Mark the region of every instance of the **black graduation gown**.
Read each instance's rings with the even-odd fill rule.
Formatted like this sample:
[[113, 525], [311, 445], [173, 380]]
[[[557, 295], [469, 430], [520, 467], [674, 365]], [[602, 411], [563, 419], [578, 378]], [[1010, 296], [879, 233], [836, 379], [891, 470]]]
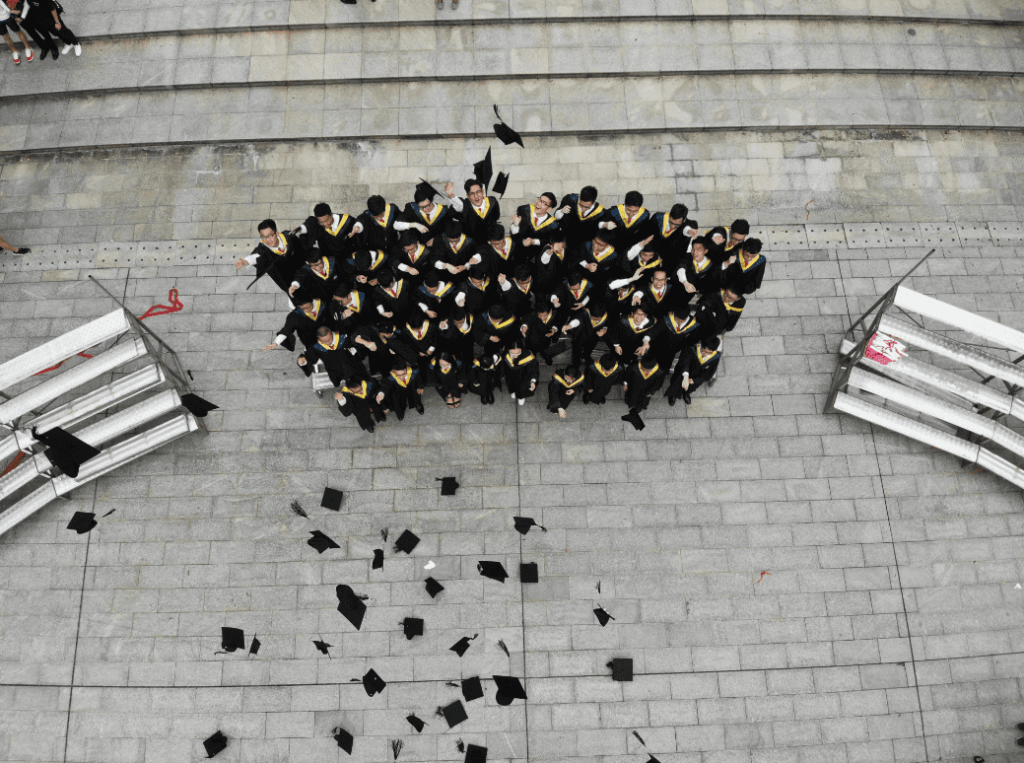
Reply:
[[496, 361], [494, 355], [485, 355], [480, 358], [474, 359], [468, 370], [467, 379], [467, 386], [468, 390], [480, 396], [482, 404], [491, 404], [495, 403], [494, 390], [502, 388], [500, 358]]
[[466, 367], [471, 363], [474, 356], [474, 324], [482, 319], [473, 314], [468, 314], [464, 326], [459, 326], [453, 318], [448, 319], [446, 328], [441, 330], [439, 336], [440, 346], [449, 352]]
[[585, 388], [585, 378], [582, 374], [570, 384], [562, 375], [555, 373], [548, 386], [548, 410], [556, 414], [559, 409], [567, 409], [576, 398], [582, 395]]
[[718, 290], [722, 271], [720, 265], [716, 265], [707, 255], [699, 265], [693, 261], [692, 255], [685, 258], [681, 267], [686, 281], [695, 287], [696, 291], [692, 293], [687, 292], [678, 274], [678, 268], [674, 275], [679, 285], [681, 304], [687, 304], [695, 298]]
[[[466, 270], [453, 274], [446, 268], [437, 268], [437, 264], [451, 265], [457, 267], [470, 265], [470, 259], [477, 254], [478, 245], [468, 236], [463, 235], [461, 239], [453, 241], [446, 236], [441, 236], [435, 239], [433, 249], [435, 264], [435, 269], [442, 280], [460, 282], [468, 278]], [[483, 265], [483, 254], [479, 265]]]
[[[381, 337], [376, 328], [369, 324], [362, 324], [349, 337], [351, 347], [356, 350], [356, 356], [361, 362], [364, 357], [368, 358], [370, 374], [386, 375], [391, 369], [395, 355], [391, 352], [386, 343]], [[355, 340], [359, 339], [371, 343], [375, 346], [377, 350], [370, 350]]]
[[613, 388], [621, 384], [624, 372], [621, 362], [616, 362], [611, 371], [605, 371], [596, 360], [588, 364], [585, 374], [585, 383], [584, 402], [588, 403], [601, 404], [605, 403], [607, 396]]
[[672, 375], [670, 383], [664, 394], [668, 397], [678, 398], [682, 396], [683, 391], [682, 384], [684, 374], [688, 373], [692, 383], [686, 391], [691, 394], [701, 386], [713, 378], [721, 359], [721, 351], [717, 350], [708, 358], [699, 358], [696, 346], [691, 346], [684, 350]]
[[399, 216], [399, 210], [394, 204], [386, 204], [383, 223], [378, 222], [368, 210], [359, 215], [357, 222], [362, 224], [363, 229], [356, 237], [359, 249], [374, 251], [388, 251], [399, 242], [399, 232], [394, 228]]
[[449, 368], [447, 372], [442, 369], [437, 357], [430, 360], [430, 380], [442, 399], [446, 400], [450, 396], [456, 401], [460, 400], [465, 391], [466, 385], [466, 378], [462, 363], [457, 360]]
[[405, 412], [409, 409], [416, 409], [422, 414], [423, 408], [420, 390], [425, 389], [420, 372], [416, 369], [412, 369], [407, 380], [403, 381], [396, 372], [392, 371], [382, 376], [381, 388], [385, 395], [382, 406], [389, 411], [393, 411], [400, 421], [404, 420]]
[[634, 246], [649, 235], [649, 221], [652, 214], [642, 206], [635, 217], [628, 223], [625, 205], [621, 204], [608, 209], [606, 220], [615, 224], [613, 231], [616, 247], [624, 251], [628, 251]]
[[[516, 210], [516, 214], [521, 217], [518, 232], [513, 237], [520, 248], [519, 259], [532, 264], [551, 240], [553, 233], [558, 230], [558, 222], [551, 212], [547, 218], [536, 225], [534, 223], [534, 216], [535, 204], [522, 205]], [[538, 239], [541, 244], [526, 246], [521, 244], [526, 239]]]
[[658, 391], [664, 383], [666, 375], [664, 370], [658, 365], [651, 375], [646, 378], [640, 363], [634, 363], [625, 372], [624, 381], [627, 386], [624, 396], [627, 406], [632, 410], [642, 411], [646, 409], [652, 395]]
[[523, 318], [519, 324], [527, 326], [527, 331], [524, 337], [524, 341], [528, 350], [539, 355], [545, 353], [559, 338], [561, 326], [556, 322], [554, 311], [548, 313], [548, 321], [543, 323], [535, 311]]
[[[384, 250], [357, 250], [345, 262], [345, 269], [352, 278], [359, 284], [370, 284], [376, 279], [376, 272], [387, 266], [388, 258]], [[372, 289], [372, 284], [366, 287]]]
[[609, 310], [612, 314], [613, 322], [617, 322], [618, 320], [632, 312], [634, 307], [633, 302], [633, 298], [639, 292], [635, 283], [632, 283], [614, 291], [614, 298], [609, 305]]
[[420, 356], [419, 361], [421, 371], [425, 371], [428, 366], [429, 358], [433, 353], [438, 345], [439, 337], [438, 321], [428, 319], [425, 331], [421, 334], [416, 333], [421, 327], [410, 327], [408, 323], [404, 323], [396, 333], [398, 340], [409, 346]]
[[[551, 295], [566, 278], [566, 268], [565, 264], [566, 250], [559, 254], [546, 247], [534, 264], [533, 281], [533, 289], [539, 295]], [[547, 255], [548, 262], [543, 262]]]
[[603, 339], [611, 346], [609, 334], [610, 328], [610, 319], [607, 312], [601, 316], [594, 316], [588, 308], [574, 315], [569, 322], [578, 321], [579, 325], [570, 329], [566, 335], [572, 342], [572, 365], [579, 367], [589, 361], [598, 343]]
[[640, 290], [642, 297], [641, 305], [649, 316], [657, 320], [663, 318], [679, 304], [679, 291], [685, 292], [684, 288], [670, 283], [666, 284], [660, 297], [659, 297], [651, 282], [647, 282]]
[[[357, 290], [351, 293], [355, 296], [352, 303], [347, 309], [339, 300], [331, 298], [330, 307], [330, 313], [328, 323], [332, 328], [346, 334], [353, 333], [358, 326], [362, 325], [378, 315], [372, 308], [365, 292]], [[345, 318], [345, 312], [352, 313]]]
[[657, 338], [652, 343], [652, 349], [657, 355], [661, 368], [668, 370], [676, 354], [682, 349], [692, 346], [705, 335], [697, 318], [690, 316], [685, 310], [680, 313], [672, 312], [661, 320], [662, 329]]
[[304, 312], [301, 308], [297, 308], [287, 314], [284, 326], [278, 331], [278, 337], [285, 337], [279, 345], [290, 351], [295, 349], [295, 336], [308, 348], [317, 343], [317, 329], [321, 326], [327, 324], [329, 319], [329, 306], [321, 300], [315, 300], [314, 305], [314, 314], [310, 315]]
[[668, 212], [661, 212], [653, 215], [648, 222], [648, 231], [644, 237], [654, 235], [653, 244], [657, 253], [673, 271], [678, 268], [688, 253], [691, 239], [683, 233], [683, 224], [674, 230], [670, 230], [670, 216]]
[[450, 211], [448, 207], [435, 202], [434, 209], [431, 214], [424, 214], [415, 202], [408, 202], [405, 207], [403, 217], [406, 222], [423, 224], [428, 229], [427, 233], [421, 233], [414, 231], [419, 241], [425, 243], [434, 239], [436, 245], [437, 239], [441, 236], [450, 217]]
[[503, 251], [498, 251], [488, 242], [478, 247], [478, 252], [483, 256], [483, 266], [492, 280], [497, 278], [498, 274], [504, 274], [508, 278], [512, 277], [516, 266], [521, 259], [521, 247], [510, 237], [505, 237]]
[[374, 422], [386, 421], [386, 417], [380, 405], [376, 400], [376, 396], [381, 390], [380, 386], [376, 380], [370, 379], [364, 379], [360, 382], [343, 385], [339, 391], [344, 395], [344, 401], [337, 401], [340, 412], [347, 417], [354, 415], [362, 429], [369, 432], [374, 432]]
[[497, 301], [494, 281], [488, 276], [483, 282], [482, 288], [476, 286], [468, 278], [458, 286], [455, 298], [455, 304], [460, 304], [470, 314], [483, 314], [493, 304]]
[[[586, 277], [580, 284], [578, 291], [574, 293], [566, 280], [560, 284], [553, 295], [558, 301], [557, 311], [561, 320], [569, 320], [568, 316], [583, 309], [594, 294], [595, 285]], [[581, 304], [577, 311], [576, 304]]]
[[315, 243], [321, 252], [336, 259], [340, 263], [347, 259], [355, 248], [357, 239], [348, 237], [356, 220], [348, 214], [341, 213], [337, 224], [328, 229], [321, 226], [316, 217], [311, 215], [305, 222], [306, 233], [302, 236], [307, 247], [311, 249]]
[[302, 289], [315, 298], [319, 298], [326, 302], [331, 300], [342, 272], [335, 257], [325, 256], [326, 263], [325, 272], [321, 274], [313, 270], [308, 263], [296, 272], [294, 279]]
[[455, 287], [451, 281], [442, 281], [436, 292], [432, 294], [423, 284], [418, 288], [413, 301], [425, 312], [430, 311], [436, 313], [436, 321], [442, 321], [448, 317], [454, 305]]
[[516, 395], [518, 399], [524, 399], [533, 396], [535, 391], [530, 389], [532, 383], [536, 383], [539, 378], [539, 363], [537, 359], [532, 353], [520, 355], [518, 359], [514, 358], [506, 352], [503, 356], [502, 362], [503, 366], [503, 372], [508, 392]]
[[742, 296], [752, 294], [760, 288], [766, 268], [766, 259], [763, 254], [758, 253], [753, 261], [747, 265], [743, 265], [741, 255], [737, 252], [737, 260], [726, 268], [721, 277], [721, 283], [732, 288]]
[[487, 231], [491, 226], [500, 222], [501, 213], [499, 201], [495, 197], [487, 196], [484, 201], [481, 210], [477, 211], [470, 202], [468, 198], [462, 198], [462, 212], [457, 214], [462, 223], [463, 231], [466, 235], [478, 242], [487, 241]]
[[266, 275], [283, 291], [287, 293], [295, 279], [295, 275], [305, 264], [305, 250], [298, 238], [286, 232], [279, 231], [278, 236], [286, 245], [284, 251], [272, 250], [261, 242], [250, 253], [258, 256], [254, 264], [257, 275], [253, 282]]
[[[375, 287], [372, 293], [372, 300], [374, 304], [374, 311], [381, 317], [397, 325], [403, 323], [408, 317], [412, 309], [414, 289], [406, 278], [394, 280], [390, 287], [391, 291], [379, 285]], [[377, 309], [377, 305], [383, 308], [383, 313]]]
[[[434, 251], [422, 243], [419, 247], [411, 256], [400, 246], [393, 248], [391, 258], [392, 267], [396, 278], [404, 278], [411, 287], [417, 288], [427, 273], [436, 272]], [[409, 272], [410, 268], [417, 270], [416, 274]]]
[[746, 301], [744, 297], [740, 297], [731, 305], [725, 304], [721, 290], [704, 295], [698, 303], [693, 315], [701, 325], [701, 338], [721, 334], [734, 328], [744, 308]]
[[303, 355], [307, 362], [305, 366], [301, 367], [304, 372], [308, 376], [312, 374], [313, 368], [317, 361], [322, 361], [329, 378], [336, 387], [347, 381], [354, 383], [370, 377], [364, 366], [351, 352], [352, 346], [347, 336], [339, 334], [334, 334], [338, 341], [334, 347], [323, 344], [319, 341], [311, 345]]
[[594, 253], [593, 248], [593, 241], [588, 241], [583, 246], [581, 252], [581, 266], [596, 264], [597, 268], [593, 272], [587, 267], [587, 278], [601, 284], [605, 284], [612, 280], [625, 275], [625, 269], [619, 262], [618, 247], [609, 245], [600, 253]]
[[500, 289], [500, 299], [507, 312], [511, 313], [520, 319], [527, 314], [532, 311], [534, 293], [531, 283], [524, 292], [513, 279], [508, 279], [507, 283], [510, 288], [506, 289]]
[[652, 344], [659, 333], [659, 327], [654, 318], [648, 316], [643, 327], [634, 326], [630, 315], [625, 315], [614, 328], [613, 346], [618, 345], [622, 351], [620, 355], [621, 359], [628, 363], [636, 358], [636, 351], [643, 343], [644, 337], [650, 337]]
[[[520, 323], [515, 316], [507, 316], [496, 324], [491, 320], [490, 316], [485, 314], [478, 319], [475, 326], [477, 344], [482, 345], [484, 353], [495, 354], [502, 354], [507, 343], [514, 338], [515, 332], [520, 331]], [[491, 337], [498, 337], [498, 342], [494, 341]]]
[[586, 242], [591, 241], [599, 229], [599, 223], [604, 221], [606, 209], [599, 203], [595, 202], [584, 217], [581, 213], [578, 194], [569, 194], [564, 197], [558, 206], [559, 210], [567, 206], [571, 207], [570, 211], [562, 216], [559, 220], [559, 226], [566, 233], [567, 248], [571, 251], [576, 251]]

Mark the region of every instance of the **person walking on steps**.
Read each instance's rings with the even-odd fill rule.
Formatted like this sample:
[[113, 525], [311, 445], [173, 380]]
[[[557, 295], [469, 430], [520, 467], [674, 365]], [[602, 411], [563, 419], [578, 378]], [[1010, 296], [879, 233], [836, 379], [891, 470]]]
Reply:
[[24, 18], [25, 14], [25, 0], [2, 0], [11, 14], [10, 22], [14, 22], [30, 35], [40, 51], [40, 60], [45, 59], [52, 51], [55, 60], [59, 53], [52, 39], [45, 29], [40, 28], [34, 21], [35, 17], [28, 19]]
[[[36, 26], [47, 33], [56, 37], [65, 43], [61, 53], [68, 54], [73, 48], [76, 56], [81, 56], [82, 48], [73, 31], [62, 22], [61, 15], [63, 8], [54, 0], [25, 0], [21, 18], [24, 20], [31, 15]], [[56, 46], [54, 48], [54, 58], [57, 58]]]
[[9, 6], [5, 2], [0, 2], [0, 34], [6, 42], [12, 53], [15, 65], [21, 65], [21, 56], [9, 33], [16, 32], [24, 45], [25, 51], [25, 60], [31, 63], [34, 59], [34, 55], [24, 31], [19, 26]]

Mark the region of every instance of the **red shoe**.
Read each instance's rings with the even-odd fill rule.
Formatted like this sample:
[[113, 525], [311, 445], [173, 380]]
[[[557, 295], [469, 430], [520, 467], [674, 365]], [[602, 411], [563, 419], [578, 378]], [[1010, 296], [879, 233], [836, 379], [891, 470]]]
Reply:
[[19, 53], [17, 51], [13, 51], [13, 58], [15, 65], [20, 65], [21, 61]]
[[27, 52], [26, 53], [25, 58], [26, 62], [31, 62], [34, 60], [34, 56], [33, 52], [30, 48], [25, 51]]

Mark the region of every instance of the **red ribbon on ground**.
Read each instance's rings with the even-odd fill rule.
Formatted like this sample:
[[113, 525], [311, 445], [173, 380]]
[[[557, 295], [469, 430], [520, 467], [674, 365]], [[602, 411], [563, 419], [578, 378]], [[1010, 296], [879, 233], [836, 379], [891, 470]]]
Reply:
[[168, 297], [170, 305], [155, 305], [147, 310], [144, 314], [139, 317], [140, 321], [144, 320], [149, 317], [173, 313], [183, 310], [183, 305], [179, 299], [177, 289], [170, 289]]
[[26, 455], [24, 452], [19, 452], [15, 458], [6, 466], [2, 472], [0, 472], [0, 477], [3, 477], [19, 465]]
[[[66, 362], [72, 358], [67, 358], [56, 365], [42, 370], [33, 375], [41, 375], [50, 372], [59, 368]], [[82, 352], [76, 354], [81, 357], [89, 359], [93, 357], [92, 355]]]

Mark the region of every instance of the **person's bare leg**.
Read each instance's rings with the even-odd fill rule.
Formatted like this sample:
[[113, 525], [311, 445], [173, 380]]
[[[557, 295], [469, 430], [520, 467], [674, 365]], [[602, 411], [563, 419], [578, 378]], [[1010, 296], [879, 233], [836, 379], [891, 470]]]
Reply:
[[2, 36], [10, 50], [14, 53], [19, 53], [12, 39], [8, 33], [6, 33]]
[[30, 52], [32, 50], [28, 38], [23, 30], [19, 29], [18, 33], [21, 40], [24, 46], [26, 53]]

